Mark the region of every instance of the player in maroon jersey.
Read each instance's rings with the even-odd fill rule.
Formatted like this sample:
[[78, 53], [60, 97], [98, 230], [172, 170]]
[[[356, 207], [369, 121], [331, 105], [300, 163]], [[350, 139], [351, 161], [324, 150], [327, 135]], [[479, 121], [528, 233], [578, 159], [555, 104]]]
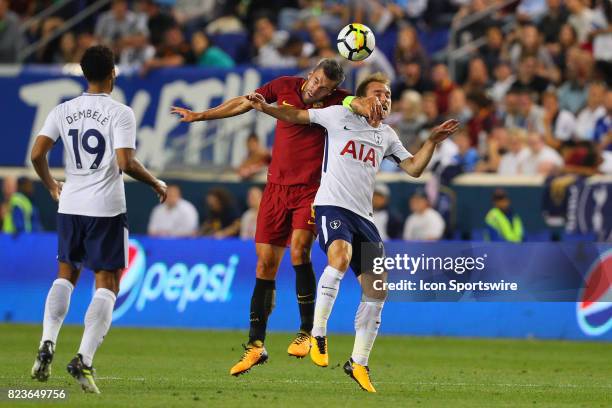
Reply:
[[[275, 278], [287, 245], [290, 244], [291, 261], [296, 273], [296, 292], [301, 318], [300, 330], [288, 349], [288, 354], [300, 358], [308, 354], [310, 347], [310, 334], [313, 324], [316, 281], [310, 258], [310, 254], [316, 231], [312, 209], [312, 204], [320, 182], [322, 161], [325, 142], [325, 132], [322, 127], [277, 121], [272, 159], [268, 173], [268, 182], [265, 188], [257, 220], [255, 243], [257, 256], [256, 282], [251, 301], [249, 341], [242, 359], [229, 371], [233, 375], [238, 375], [246, 372], [255, 365], [264, 363], [268, 357], [264, 344], [268, 317], [274, 308]], [[254, 91], [263, 95], [267, 102], [293, 106], [299, 109], [319, 108], [341, 104], [363, 116], [381, 116], [382, 108], [377, 98], [352, 98], [347, 91], [337, 88], [345, 78], [342, 67], [333, 59], [323, 59], [309, 74], [307, 78], [284, 76], [271, 81]], [[240, 96], [229, 100], [214, 108], [198, 113], [182, 108], [173, 107], [171, 112], [182, 116], [181, 121], [188, 122], [214, 120], [238, 115], [252, 110], [248, 96]]]

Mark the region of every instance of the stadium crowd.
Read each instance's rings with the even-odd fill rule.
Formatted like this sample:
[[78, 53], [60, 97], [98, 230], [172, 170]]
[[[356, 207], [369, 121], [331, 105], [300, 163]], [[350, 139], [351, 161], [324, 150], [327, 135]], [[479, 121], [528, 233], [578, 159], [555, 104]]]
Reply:
[[[14, 63], [25, 46], [42, 40], [44, 44], [24, 62], [49, 64], [76, 63], [85, 49], [95, 43], [104, 43], [115, 49], [119, 65], [134, 67], [143, 75], [155, 68], [189, 65], [228, 68], [240, 63], [266, 67], [293, 67], [306, 70], [322, 57], [338, 58], [334, 38], [340, 28], [351, 21], [362, 21], [375, 31], [379, 47], [366, 61], [346, 65], [385, 72], [393, 81], [394, 113], [387, 119], [409, 151], [416, 151], [432, 127], [451, 117], [463, 122], [462, 130], [438, 149], [430, 167], [444, 185], [458, 174], [474, 172], [495, 173], [505, 175], [612, 174], [612, 0], [417, 0], [246, 0], [113, 0], [109, 6], [56, 37], [53, 33], [92, 1], [71, 2], [43, 20], [32, 17], [54, 2], [47, 0], [0, 0], [0, 63]], [[207, 219], [200, 223], [196, 211], [181, 200], [180, 189], [168, 203], [154, 211], [148, 233], [155, 235], [182, 235], [247, 236], [253, 232], [259, 192], [249, 192], [248, 214], [241, 218], [225, 191], [211, 191], [206, 196]], [[264, 172], [272, 153], [254, 135], [247, 140], [249, 154], [236, 172], [245, 179]], [[432, 235], [412, 237], [418, 239], [441, 237], [444, 226], [431, 212], [425, 195], [417, 193], [410, 201], [411, 210], [432, 225]], [[423, 40], [435, 30], [447, 32], [450, 49], [462, 50], [461, 56], [450, 61], [448, 53], [434, 52]], [[170, 233], [163, 224], [179, 209], [191, 214], [189, 223]], [[388, 237], [410, 239], [420, 221], [416, 218], [391, 232], [381, 225]], [[396, 171], [395, 166], [388, 162], [382, 171]], [[376, 194], [384, 197], [385, 187], [379, 187]], [[384, 45], [391, 39], [393, 47]]]

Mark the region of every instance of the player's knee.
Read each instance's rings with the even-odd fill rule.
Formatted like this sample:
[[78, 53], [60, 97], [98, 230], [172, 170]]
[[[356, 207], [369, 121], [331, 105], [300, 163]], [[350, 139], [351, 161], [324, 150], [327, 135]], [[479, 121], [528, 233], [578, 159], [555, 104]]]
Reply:
[[274, 279], [276, 275], [278, 269], [279, 263], [275, 256], [267, 253], [263, 253], [258, 256], [257, 264], [256, 273], [257, 278], [269, 280]]
[[330, 266], [334, 267], [334, 268], [343, 272], [347, 270], [349, 267], [351, 259], [349, 251], [342, 247], [337, 247], [333, 249], [330, 246], [330, 250], [328, 250], [328, 259]]
[[291, 261], [293, 265], [300, 265], [304, 264], [309, 263], [311, 259], [310, 254], [310, 246], [299, 244], [301, 245], [292, 246], [290, 252], [291, 257]]

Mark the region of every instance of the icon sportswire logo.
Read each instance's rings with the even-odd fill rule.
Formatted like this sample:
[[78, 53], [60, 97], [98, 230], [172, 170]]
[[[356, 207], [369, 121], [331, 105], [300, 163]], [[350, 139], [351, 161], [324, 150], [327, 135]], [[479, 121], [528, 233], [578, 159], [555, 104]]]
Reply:
[[147, 268], [145, 250], [137, 240], [130, 240], [128, 266], [123, 272], [120, 279], [120, 289], [113, 314], [114, 322], [119, 319], [132, 309], [140, 312], [144, 310], [148, 304], [160, 300], [175, 303], [178, 314], [184, 312], [189, 305], [194, 302], [227, 302], [231, 296], [231, 286], [239, 260], [239, 256], [234, 254], [229, 257], [226, 263], [220, 263], [209, 266], [203, 263], [197, 263], [190, 267], [181, 262], [169, 265], [163, 262], [156, 262]]
[[585, 288], [581, 292], [579, 301], [577, 304], [577, 321], [582, 331], [589, 336], [599, 336], [604, 334], [612, 329], [612, 250], [608, 250], [598, 257], [589, 270], [586, 276]]

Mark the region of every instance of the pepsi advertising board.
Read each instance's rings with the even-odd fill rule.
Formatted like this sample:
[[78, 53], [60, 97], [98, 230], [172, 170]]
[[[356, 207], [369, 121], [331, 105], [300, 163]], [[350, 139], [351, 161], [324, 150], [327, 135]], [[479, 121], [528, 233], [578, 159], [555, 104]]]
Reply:
[[[113, 325], [128, 326], [227, 329], [248, 329], [248, 311], [255, 278], [255, 247], [253, 241], [201, 239], [158, 239], [132, 236], [129, 251], [129, 266], [123, 273], [113, 316]], [[411, 301], [390, 296], [383, 313], [385, 323], [381, 329], [383, 333], [393, 334], [502, 337], [612, 340], [612, 246], [597, 245], [594, 254], [577, 247], [576, 251], [566, 251], [564, 262], [590, 266], [581, 269], [584, 279], [582, 288], [577, 288], [577, 301], [488, 301], [470, 299], [466, 296], [452, 301]], [[0, 235], [0, 259], [3, 269], [0, 279], [0, 312], [4, 322], [41, 322], [47, 291], [57, 272], [56, 253], [58, 240], [54, 234], [33, 234], [17, 236]], [[295, 299], [295, 274], [286, 256], [277, 276], [277, 302], [269, 322], [270, 330], [294, 331], [299, 324], [299, 314]], [[93, 272], [84, 271], [72, 297], [66, 323], [81, 324], [93, 291]], [[360, 286], [350, 272], [342, 281], [341, 292], [334, 307], [333, 316], [353, 316], [361, 297]], [[488, 250], [507, 254], [508, 260], [525, 255], [518, 252], [529, 250], [529, 245], [497, 244], [507, 247]], [[352, 318], [330, 320], [330, 331], [349, 333], [354, 331]], [[318, 276], [326, 265], [325, 257], [319, 248], [313, 248], [313, 263]], [[437, 244], [422, 244], [417, 250], [411, 243], [392, 243], [419, 253]], [[480, 244], [481, 249], [487, 251], [486, 244]]]

